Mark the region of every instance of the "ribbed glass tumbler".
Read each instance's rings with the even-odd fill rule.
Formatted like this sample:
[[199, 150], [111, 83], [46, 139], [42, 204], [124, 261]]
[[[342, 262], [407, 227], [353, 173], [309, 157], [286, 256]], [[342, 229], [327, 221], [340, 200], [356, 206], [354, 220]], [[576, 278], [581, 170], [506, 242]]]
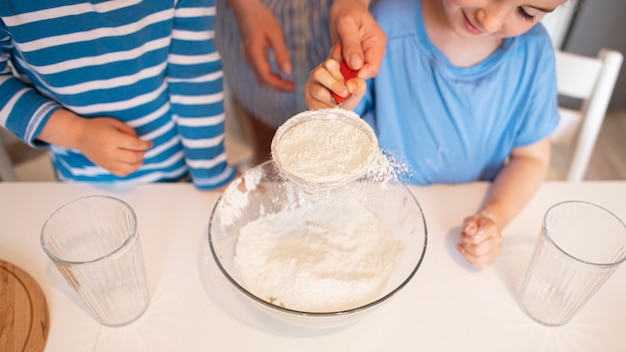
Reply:
[[626, 227], [623, 221], [609, 211], [597, 205], [582, 201], [565, 201], [554, 205], [546, 212], [536, 247], [523, 283], [518, 293], [519, 304], [526, 313], [535, 320], [545, 325], [558, 326], [566, 324], [596, 292], [626, 258]]
[[102, 196], [91, 196], [78, 199], [62, 206], [49, 217], [43, 226], [41, 234], [41, 244], [44, 251], [50, 258], [69, 284], [87, 306], [97, 321], [104, 325], [111, 326], [125, 325], [139, 318], [147, 309], [149, 300], [146, 285], [143, 255], [137, 232], [137, 223], [134, 211], [128, 204], [114, 197]]

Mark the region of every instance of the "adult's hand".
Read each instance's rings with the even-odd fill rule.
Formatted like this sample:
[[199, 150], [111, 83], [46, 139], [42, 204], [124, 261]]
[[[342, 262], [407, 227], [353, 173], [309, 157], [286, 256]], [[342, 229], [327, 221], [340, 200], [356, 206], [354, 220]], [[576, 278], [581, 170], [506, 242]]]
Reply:
[[335, 0], [330, 9], [329, 17], [330, 19], [330, 31], [333, 41], [340, 40], [342, 45], [342, 58], [347, 62], [349, 67], [359, 71], [358, 76], [363, 79], [367, 79], [373, 77], [378, 74], [385, 50], [386, 40], [386, 36], [369, 11], [369, 0]]
[[284, 79], [278, 72], [273, 72], [268, 59], [268, 50], [273, 51], [276, 62], [281, 72], [288, 75], [292, 74], [292, 65], [285, 43], [283, 34], [278, 21], [270, 10], [259, 0], [230, 0], [229, 2], [236, 15], [246, 60], [248, 64], [254, 73], [258, 83], [263, 87], [269, 88], [280, 91], [295, 91], [295, 84], [292, 80]]

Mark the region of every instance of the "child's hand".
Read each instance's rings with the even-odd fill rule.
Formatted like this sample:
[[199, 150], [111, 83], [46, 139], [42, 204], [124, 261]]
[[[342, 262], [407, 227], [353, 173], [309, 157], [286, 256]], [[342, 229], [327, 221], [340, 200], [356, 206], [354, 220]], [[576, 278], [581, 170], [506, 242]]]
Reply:
[[333, 92], [342, 97], [351, 96], [342, 103], [342, 107], [348, 109], [353, 109], [365, 94], [366, 88], [365, 80], [357, 76], [351, 79], [346, 82], [340, 70], [340, 61], [341, 54], [339, 45], [335, 45], [326, 61], [321, 64], [311, 71], [305, 87], [305, 101], [309, 109], [318, 109], [323, 108], [336, 107], [337, 103], [330, 92]]
[[116, 176], [125, 176], [137, 170], [143, 164], [144, 152], [152, 146], [152, 142], [139, 139], [134, 129], [117, 119], [104, 117], [89, 119], [80, 119], [80, 125], [81, 132], [78, 141], [77, 149], [83, 153], [90, 160], [96, 164], [106, 169]]
[[456, 248], [472, 266], [481, 269], [490, 266], [495, 260], [499, 254], [501, 249], [502, 239], [501, 233], [495, 222], [490, 218], [483, 214], [476, 214], [465, 219], [462, 226], [462, 230], [459, 243]]

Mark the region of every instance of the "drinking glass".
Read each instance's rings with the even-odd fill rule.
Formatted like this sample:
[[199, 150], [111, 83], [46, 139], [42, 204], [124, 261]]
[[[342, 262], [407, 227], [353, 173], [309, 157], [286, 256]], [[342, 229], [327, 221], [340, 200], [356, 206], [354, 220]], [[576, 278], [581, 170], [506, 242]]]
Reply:
[[127, 324], [139, 318], [147, 308], [149, 300], [147, 290], [143, 257], [137, 230], [136, 216], [132, 208], [122, 200], [107, 196], [90, 196], [75, 200], [62, 206], [53, 213], [44, 224], [41, 233], [41, 246], [72, 288], [87, 306], [96, 320], [106, 326], [118, 326]]
[[545, 325], [558, 326], [566, 324], [595, 293], [626, 258], [626, 226], [617, 216], [600, 206], [585, 201], [564, 201], [556, 204], [549, 208], [544, 217], [540, 235], [524, 281], [518, 295], [519, 302], [524, 311], [535, 320]]

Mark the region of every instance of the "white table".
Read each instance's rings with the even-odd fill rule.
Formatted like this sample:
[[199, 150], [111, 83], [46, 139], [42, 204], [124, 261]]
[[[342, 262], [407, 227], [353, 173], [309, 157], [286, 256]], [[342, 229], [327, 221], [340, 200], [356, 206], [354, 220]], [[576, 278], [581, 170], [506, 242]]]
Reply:
[[[502, 254], [494, 266], [482, 271], [472, 270], [454, 250], [462, 218], [476, 209], [489, 185], [482, 183], [454, 186], [411, 187], [425, 213], [428, 230], [428, 246], [424, 262], [408, 285], [392, 299], [353, 325], [333, 330], [313, 330], [288, 326], [258, 312], [227, 284], [210, 256], [207, 238], [207, 226], [210, 212], [218, 197], [218, 193], [197, 191], [189, 184], [157, 184], [117, 190], [84, 184], [40, 183], [0, 183], [0, 258], [13, 263], [30, 273], [41, 286], [47, 298], [51, 317], [47, 351], [278, 351], [618, 351], [626, 351], [626, 269], [620, 268], [606, 283], [570, 323], [561, 327], [545, 327], [528, 318], [517, 305], [513, 292], [521, 280], [532, 251], [545, 209], [560, 200], [581, 199], [601, 204], [626, 220], [626, 182], [548, 183], [544, 184], [530, 204], [506, 229]], [[136, 209], [147, 270], [151, 302], [146, 314], [134, 323], [120, 328], [102, 327], [92, 318], [40, 248], [39, 231], [47, 216], [60, 205], [73, 199], [92, 194], [111, 194], [129, 202]]]

